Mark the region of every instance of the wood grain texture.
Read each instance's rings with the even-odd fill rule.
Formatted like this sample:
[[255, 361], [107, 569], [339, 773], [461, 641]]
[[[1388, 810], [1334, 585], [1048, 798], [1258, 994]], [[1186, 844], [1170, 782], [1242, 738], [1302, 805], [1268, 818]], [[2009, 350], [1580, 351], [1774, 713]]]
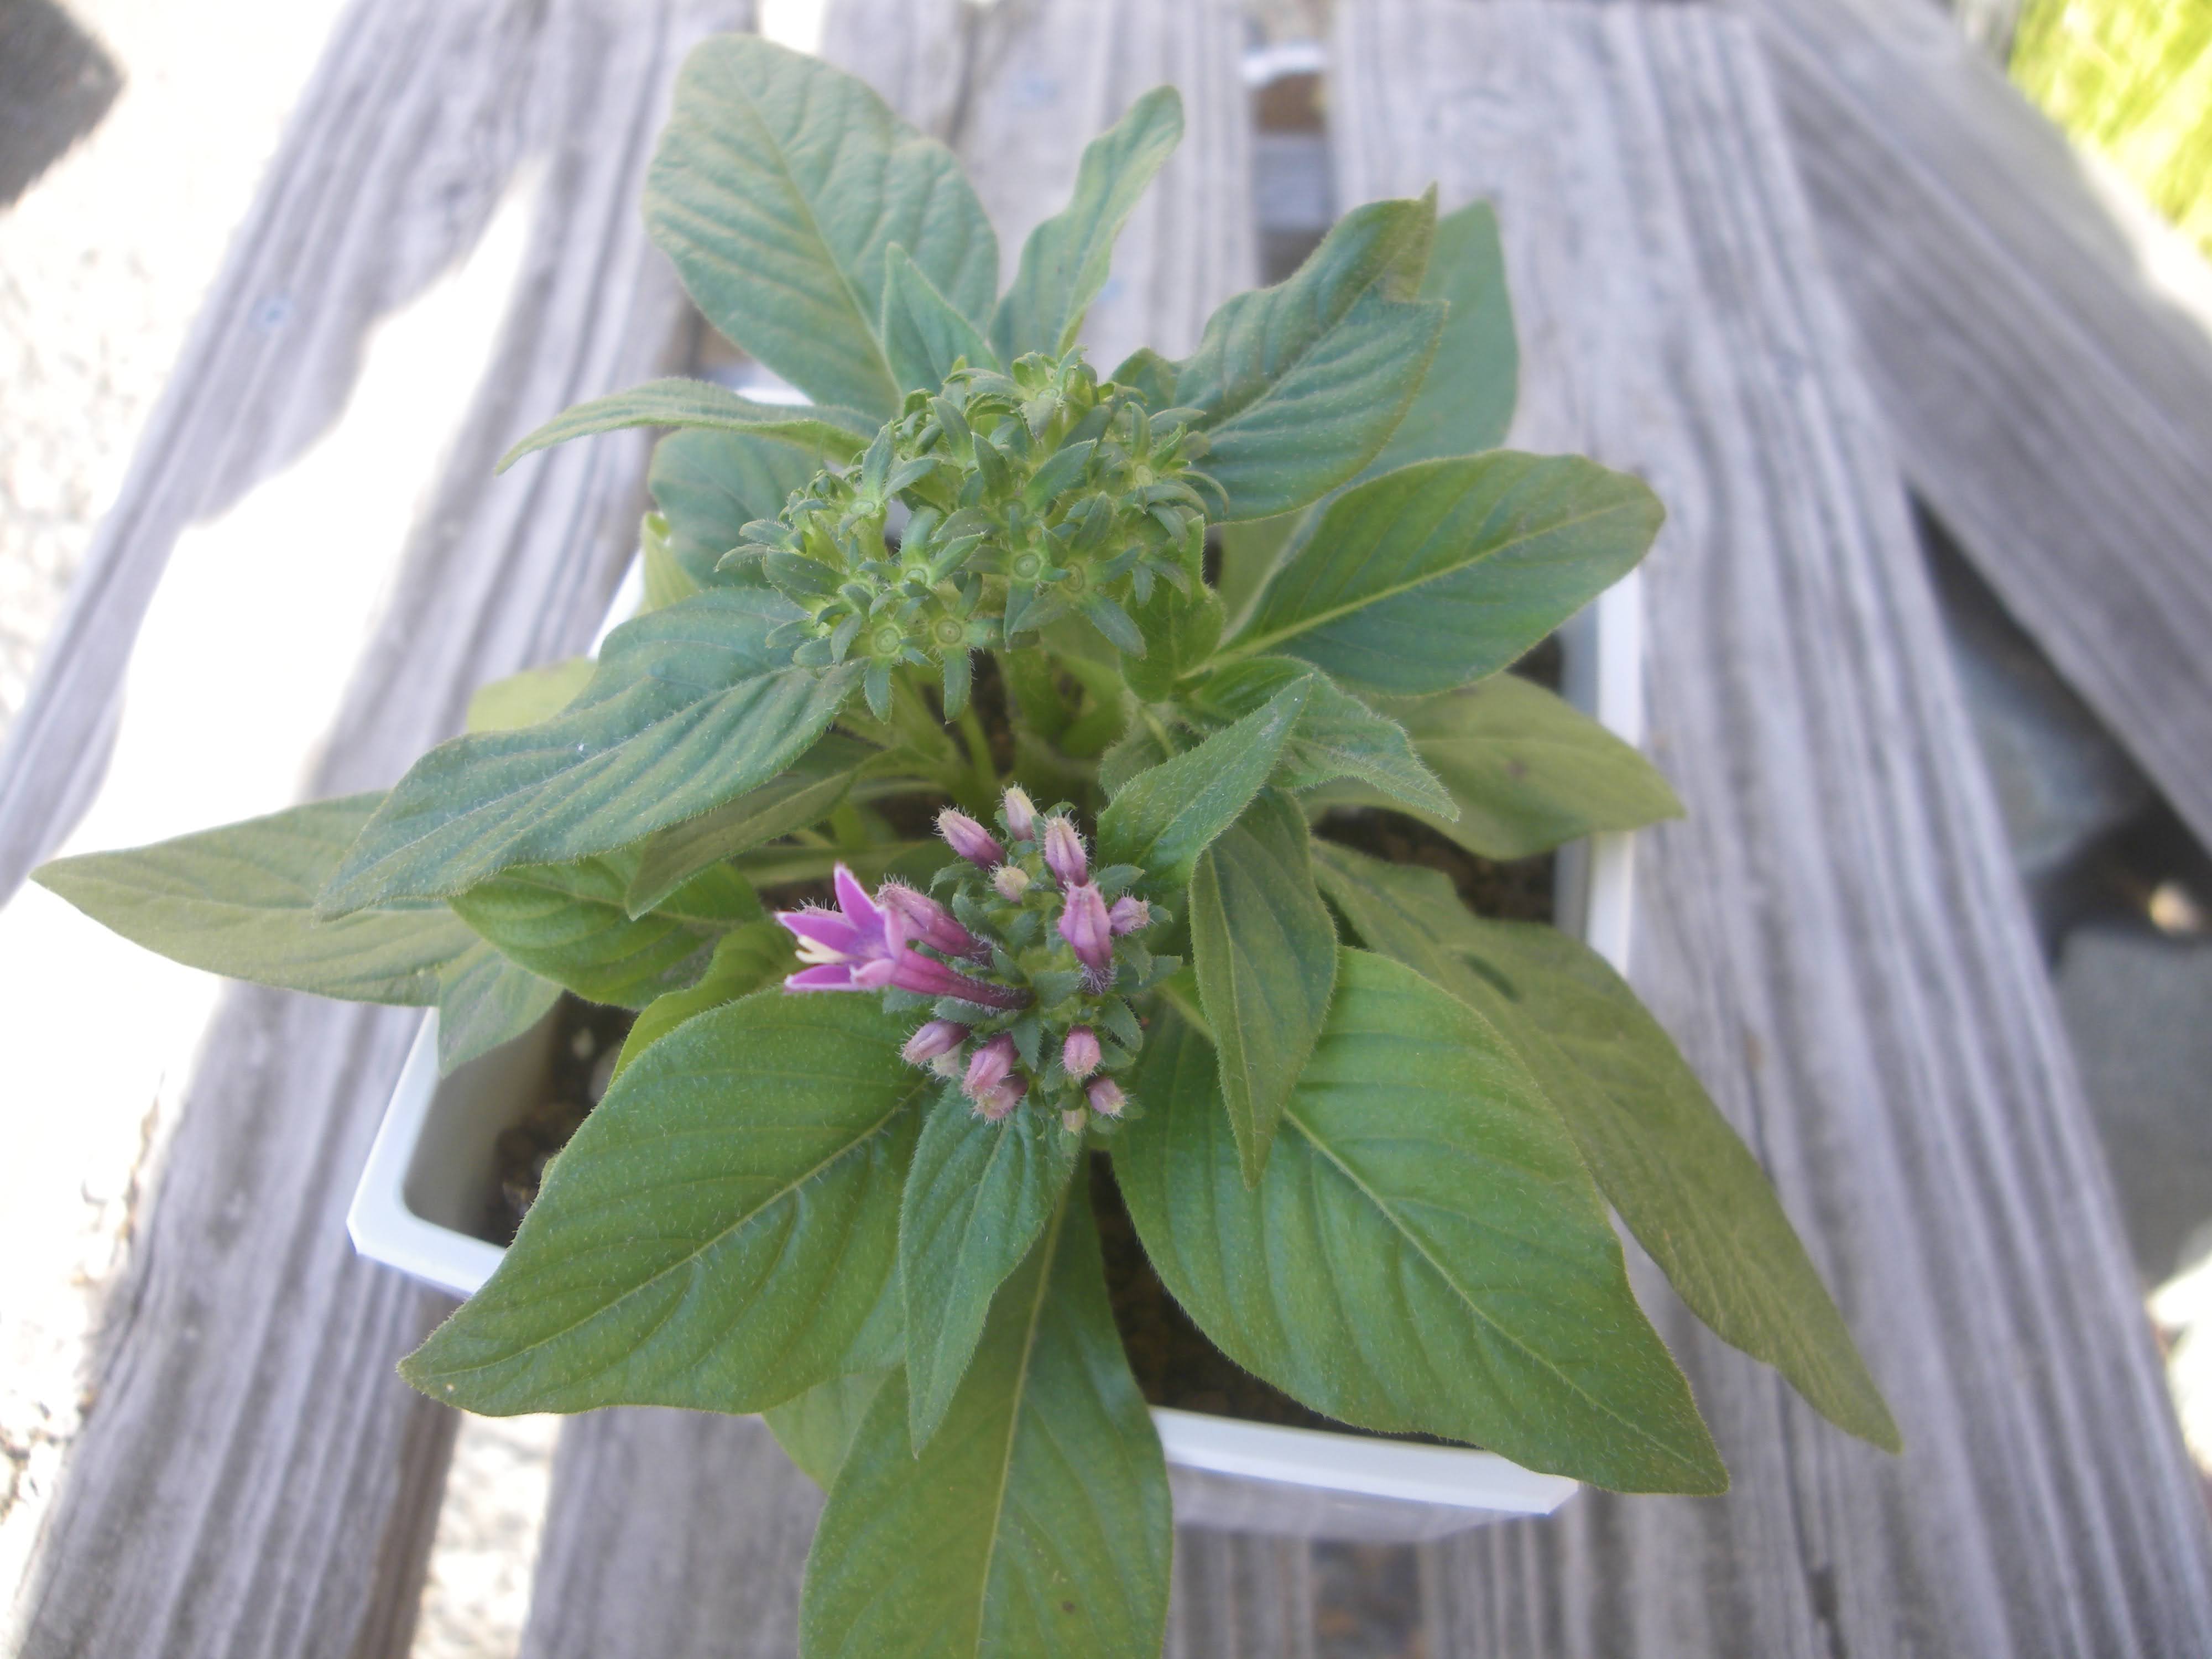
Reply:
[[2002, 70], [1925, 0], [1737, 0], [1758, 23], [1812, 210], [1911, 483], [1948, 525], [2003, 603], [2208, 846], [2212, 840], [2212, 334], [2144, 277], [2140, 254], [2062, 135], [2004, 79]]
[[1439, 175], [1447, 205], [1482, 195], [1498, 203], [1522, 338], [1520, 446], [1583, 451], [1648, 477], [1671, 512], [1646, 570], [1650, 745], [1689, 811], [1642, 839], [1636, 982], [1769, 1170], [1894, 1406], [1909, 1449], [1893, 1460], [1828, 1428], [1761, 1369], [1705, 1335], [1647, 1271], [1638, 1282], [1696, 1387], [1736, 1481], [1723, 1500], [1577, 1498], [1550, 1522], [1510, 1523], [1431, 1548], [1438, 1653], [1609, 1655], [2197, 1654], [2212, 1650], [2212, 1536], [2172, 1419], [2095, 1146], [1948, 661], [1878, 404], [1859, 377], [1750, 28], [1709, 10], [1382, 0], [1340, 14], [1335, 151], [1348, 202], [1409, 191]]
[[[171, 484], [200, 465], [235, 493], [306, 441], [276, 416], [323, 415], [343, 403], [363, 332], [391, 296], [460, 253], [521, 158], [542, 155], [546, 169], [526, 265], [484, 384], [408, 547], [398, 592], [349, 693], [316, 793], [386, 785], [428, 744], [453, 732], [478, 680], [585, 644], [634, 545], [644, 443], [580, 445], [526, 463], [495, 483], [490, 465], [514, 435], [557, 404], [643, 379], [665, 368], [685, 315], [672, 276], [644, 241], [635, 197], [679, 51], [730, 7], [614, 0], [411, 4], [372, 0], [342, 26], [228, 276], [218, 288], [187, 366], [228, 393], [173, 392], [135, 469], [139, 495], [76, 613], [76, 627], [122, 656], [177, 523], [212, 498]], [[213, 1025], [99, 1350], [95, 1405], [71, 1453], [21, 1614], [25, 1656], [385, 1656], [405, 1652], [451, 1440], [451, 1415], [401, 1385], [392, 1368], [443, 1311], [441, 1300], [353, 1255], [342, 1218], [413, 1031], [414, 1016], [246, 989], [228, 996]], [[276, 271], [292, 295], [290, 352], [252, 339], [254, 273]], [[0, 783], [19, 792], [49, 773], [52, 723]], [[340, 215], [326, 237], [295, 198]]]

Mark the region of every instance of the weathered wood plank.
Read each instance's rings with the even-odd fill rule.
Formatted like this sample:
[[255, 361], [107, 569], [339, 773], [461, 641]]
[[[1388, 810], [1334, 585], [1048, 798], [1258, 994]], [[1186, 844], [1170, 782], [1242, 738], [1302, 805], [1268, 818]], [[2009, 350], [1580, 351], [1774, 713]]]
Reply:
[[[209, 382], [173, 393], [136, 469], [137, 493], [74, 617], [77, 635], [120, 659], [178, 523], [215, 497], [184, 486], [196, 467], [234, 493], [298, 451], [300, 431], [343, 402], [363, 332], [384, 305], [459, 251], [521, 158], [541, 154], [546, 168], [530, 252], [482, 393], [459, 430], [446, 476], [411, 538], [398, 591], [351, 689], [317, 785], [330, 793], [387, 782], [425, 745], [454, 730], [469, 690], [482, 678], [585, 642], [634, 544], [643, 441], [580, 446], [538, 459], [494, 484], [490, 465], [519, 430], [560, 404], [659, 373], [683, 326], [680, 295], [638, 222], [635, 199], [679, 50], [727, 7], [603, 0], [483, 0], [464, 5], [376, 2], [344, 25], [182, 373]], [[412, 1032], [412, 1016], [248, 990], [228, 997], [213, 1026], [97, 1359], [97, 1403], [72, 1451], [21, 1615], [25, 1655], [382, 1656], [404, 1653], [452, 1435], [451, 1415], [401, 1385], [392, 1368], [443, 1310], [441, 1300], [352, 1255], [341, 1218]], [[51, 775], [52, 719], [4, 781], [18, 792]], [[285, 349], [253, 337], [268, 282], [290, 298]], [[92, 698], [97, 684], [56, 677], [44, 695]], [[318, 243], [312, 200], [337, 215]]]
[[1810, 204], [1908, 475], [2006, 605], [2208, 846], [2212, 836], [2212, 340], [2204, 324], [2147, 280], [2141, 254], [2063, 137], [1945, 17], [1921, 0], [1737, 0], [1758, 21]]
[[[952, 141], [971, 169], [1000, 233], [1008, 274], [1028, 229], [1065, 202], [1082, 144], [1151, 85], [1170, 79], [1183, 89], [1189, 126], [1183, 149], [1125, 232], [1114, 268], [1119, 289], [1103, 298], [1087, 338], [1104, 368], [1143, 338], [1187, 350], [1215, 303], [1253, 282], [1255, 261], [1238, 15], [1226, 0], [1109, 8], [1074, 0], [978, 9], [948, 1], [838, 0], [826, 19], [824, 56], [871, 81], [909, 121]], [[683, 1659], [690, 1656], [788, 1655], [793, 1650], [799, 1571], [819, 1502], [755, 1423], [604, 1411], [563, 1429], [525, 1659], [620, 1652]], [[1194, 1533], [1179, 1538], [1170, 1650], [1180, 1656], [1299, 1655], [1311, 1651], [1304, 1547]], [[673, 1589], [672, 1563], [692, 1560], [702, 1540], [710, 1554]]]
[[1750, 1362], [1709, 1339], [1644, 1276], [1736, 1477], [1725, 1500], [1578, 1498], [1552, 1522], [1504, 1525], [1435, 1547], [1430, 1579], [1449, 1652], [1593, 1655], [2192, 1654], [2212, 1650], [2212, 1537], [2172, 1420], [2087, 1121], [1948, 662], [1878, 405], [1859, 377], [1749, 27], [1706, 10], [1393, 0], [1340, 13], [1335, 104], [1339, 171], [1349, 201], [1442, 183], [1445, 201], [1498, 201], [1522, 343], [1521, 445], [1585, 451], [1650, 477], [1671, 514], [1647, 568], [1651, 747], [1690, 810], [1644, 842], [1636, 981], [1770, 1170], [1890, 1396], [1910, 1449], [1894, 1461], [1844, 1437]]

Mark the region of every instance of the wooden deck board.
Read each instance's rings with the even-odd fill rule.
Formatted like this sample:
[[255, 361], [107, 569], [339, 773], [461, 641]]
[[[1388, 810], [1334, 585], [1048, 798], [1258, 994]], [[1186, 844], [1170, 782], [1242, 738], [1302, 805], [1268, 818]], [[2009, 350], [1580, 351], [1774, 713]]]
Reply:
[[[581, 446], [536, 459], [494, 485], [489, 466], [519, 429], [561, 404], [659, 373], [682, 325], [681, 296], [639, 225], [635, 195], [680, 49], [725, 7], [603, 0], [371, 0], [343, 25], [145, 447], [74, 608], [58, 659], [0, 779], [0, 798], [14, 803], [88, 775], [60, 745], [111, 687], [179, 526], [283, 467], [347, 396], [364, 333], [379, 313], [465, 250], [518, 164], [538, 155], [547, 167], [524, 272], [484, 384], [408, 550], [398, 591], [349, 691], [316, 793], [389, 783], [422, 747], [455, 729], [469, 690], [483, 678], [585, 642], [634, 544], [644, 440]], [[71, 1452], [20, 1613], [24, 1655], [244, 1659], [404, 1653], [451, 1442], [453, 1417], [400, 1384], [392, 1367], [443, 1311], [441, 1300], [353, 1255], [341, 1218], [413, 1030], [413, 1015], [245, 989], [228, 995], [212, 1028], [97, 1358], [95, 1404]], [[288, 295], [279, 343], [255, 337], [270, 294]], [[9, 843], [27, 860], [52, 823]]]
[[1738, 0], [1758, 22], [1810, 205], [1909, 479], [1948, 526], [1995, 592], [2207, 845], [2212, 843], [2212, 333], [2144, 275], [2142, 256], [2063, 137], [1937, 9], [1920, 0]]
[[1689, 809], [1642, 843], [1635, 980], [1769, 1169], [1895, 1407], [1909, 1452], [1890, 1460], [1822, 1424], [1762, 1370], [1710, 1339], [1644, 1274], [1736, 1478], [1724, 1500], [1577, 1498], [1553, 1522], [1504, 1525], [1435, 1547], [1429, 1574], [1444, 1652], [1601, 1655], [2196, 1654], [2212, 1650], [2212, 1545], [2195, 1474], [2183, 1453], [2091, 1133], [1914, 544], [1881, 410], [1860, 377], [1749, 27], [1707, 10], [1394, 0], [1341, 13], [1334, 113], [1346, 201], [1410, 191], [1440, 175], [1447, 204], [1488, 195], [1498, 204], [1522, 344], [1521, 446], [1583, 451], [1650, 478], [1671, 514], [1646, 569], [1651, 747]]

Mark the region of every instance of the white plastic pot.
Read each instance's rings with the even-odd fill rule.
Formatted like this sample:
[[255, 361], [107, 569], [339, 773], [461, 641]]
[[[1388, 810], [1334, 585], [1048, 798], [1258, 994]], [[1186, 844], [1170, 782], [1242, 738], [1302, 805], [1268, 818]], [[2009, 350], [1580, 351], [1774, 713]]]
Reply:
[[[1152, 1413], [1167, 1457], [1179, 1523], [1286, 1535], [1408, 1540], [1442, 1536], [1494, 1520], [1552, 1512], [1577, 1489], [1572, 1480], [1528, 1471], [1494, 1454], [1357, 1435], [1280, 1427], [1164, 1407]], [[380, 1127], [347, 1218], [358, 1252], [425, 1283], [465, 1297], [482, 1285], [501, 1259], [502, 1249], [474, 1235], [484, 1224], [495, 1178], [495, 1144], [502, 1130], [520, 1121], [547, 1082], [551, 1061], [552, 1021], [441, 1079], [436, 1062], [436, 1013], [427, 1014]], [[1638, 576], [1632, 573], [1562, 631], [1566, 695], [1632, 744], [1642, 736], [1641, 617]], [[1601, 833], [1560, 856], [1558, 915], [1626, 973], [1630, 940], [1633, 836]], [[610, 615], [624, 617], [635, 601], [629, 584]]]

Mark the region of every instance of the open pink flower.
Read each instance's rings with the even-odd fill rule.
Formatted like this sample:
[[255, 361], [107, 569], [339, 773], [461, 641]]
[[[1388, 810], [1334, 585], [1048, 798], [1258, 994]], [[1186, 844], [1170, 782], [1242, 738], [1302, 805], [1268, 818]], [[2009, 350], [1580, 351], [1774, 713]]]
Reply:
[[786, 988], [794, 992], [898, 988], [933, 997], [953, 997], [983, 1006], [1005, 1009], [1024, 1006], [1028, 994], [972, 979], [912, 948], [910, 924], [896, 908], [878, 905], [845, 865], [839, 863], [833, 872], [838, 906], [835, 910], [815, 908], [777, 913], [777, 921], [799, 939], [802, 969], [785, 980]]

